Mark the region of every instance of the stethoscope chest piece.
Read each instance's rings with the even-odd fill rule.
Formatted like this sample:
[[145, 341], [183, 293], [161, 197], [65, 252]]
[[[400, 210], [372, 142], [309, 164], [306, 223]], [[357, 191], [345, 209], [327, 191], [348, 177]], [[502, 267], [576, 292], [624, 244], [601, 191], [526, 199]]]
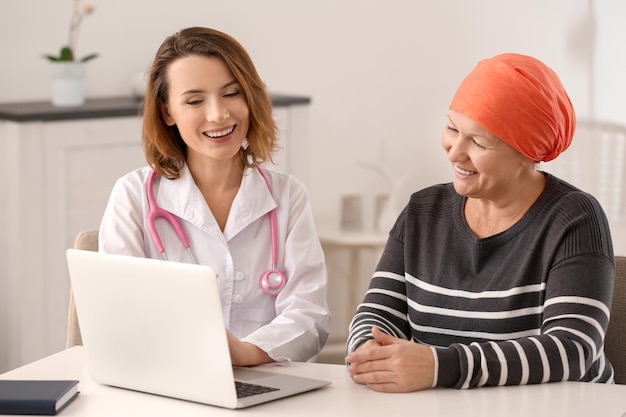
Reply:
[[259, 281], [260, 288], [267, 294], [272, 295], [278, 295], [283, 288], [286, 284], [287, 280], [286, 276], [280, 271], [276, 269], [272, 269], [265, 272], [261, 277]]

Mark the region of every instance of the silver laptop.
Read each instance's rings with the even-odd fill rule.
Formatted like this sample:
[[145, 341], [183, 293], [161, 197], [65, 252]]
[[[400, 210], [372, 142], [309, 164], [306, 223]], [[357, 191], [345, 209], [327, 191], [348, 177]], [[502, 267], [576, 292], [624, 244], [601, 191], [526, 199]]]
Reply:
[[[228, 408], [242, 408], [309, 391], [328, 385], [329, 381], [265, 372], [252, 368], [232, 367], [215, 275], [211, 267], [198, 265], [69, 249], [66, 254], [89, 373], [92, 379], [103, 384]], [[252, 395], [245, 391], [251, 387]]]

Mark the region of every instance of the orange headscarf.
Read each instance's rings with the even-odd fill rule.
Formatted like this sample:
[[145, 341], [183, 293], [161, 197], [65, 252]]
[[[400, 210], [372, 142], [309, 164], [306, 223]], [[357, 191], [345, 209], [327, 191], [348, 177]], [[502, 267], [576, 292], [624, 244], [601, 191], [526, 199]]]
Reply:
[[555, 158], [570, 145], [575, 130], [576, 120], [574, 108], [560, 80], [553, 70], [537, 59], [524, 55], [508, 53], [480, 61], [470, 74], [463, 80], [451, 102], [450, 109], [466, 116], [482, 126], [521, 153], [536, 162], [542, 161], [546, 162]]

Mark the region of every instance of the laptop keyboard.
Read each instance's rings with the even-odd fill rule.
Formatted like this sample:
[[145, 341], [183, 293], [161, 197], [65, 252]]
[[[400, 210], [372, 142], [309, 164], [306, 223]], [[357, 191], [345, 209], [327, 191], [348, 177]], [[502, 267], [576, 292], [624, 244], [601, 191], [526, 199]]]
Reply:
[[236, 389], [238, 398], [242, 398], [260, 394], [280, 390], [277, 388], [267, 386], [248, 383], [240, 381], [235, 381]]

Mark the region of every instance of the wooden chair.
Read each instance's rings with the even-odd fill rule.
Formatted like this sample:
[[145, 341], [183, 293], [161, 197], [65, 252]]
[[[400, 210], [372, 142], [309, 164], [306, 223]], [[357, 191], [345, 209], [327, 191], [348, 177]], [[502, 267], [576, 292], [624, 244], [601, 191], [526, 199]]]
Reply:
[[613, 300], [611, 310], [611, 315], [609, 325], [605, 339], [605, 343], [604, 348], [609, 360], [613, 366], [615, 374], [615, 382], [618, 384], [626, 384], [626, 284], [626, 256], [615, 256], [616, 269]]
[[[69, 308], [68, 315], [68, 325], [66, 347], [67, 349], [76, 345], [82, 345], [82, 339], [79, 325], [75, 305], [75, 303], [72, 291], [70, 290]], [[75, 240], [74, 247], [76, 249], [94, 251], [98, 251], [98, 230], [86, 230], [78, 233]]]

